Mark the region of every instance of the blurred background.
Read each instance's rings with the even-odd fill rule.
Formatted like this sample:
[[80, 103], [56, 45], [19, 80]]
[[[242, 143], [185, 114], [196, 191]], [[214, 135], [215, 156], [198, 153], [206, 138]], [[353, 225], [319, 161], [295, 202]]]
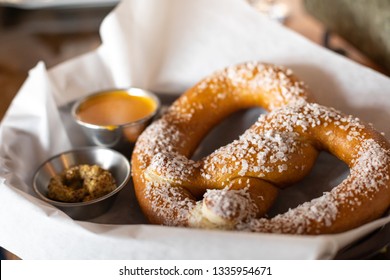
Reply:
[[[0, 122], [13, 98], [26, 78], [29, 70], [35, 66], [38, 61], [44, 61], [48, 68], [69, 59], [97, 48], [101, 42], [99, 36], [99, 27], [103, 19], [117, 4], [119, 0], [0, 0]], [[390, 70], [390, 0], [278, 0], [241, 0], [248, 2], [259, 14], [263, 14], [297, 32], [314, 42], [384, 74], [389, 76]], [[376, 259], [390, 259], [390, 253], [383, 247], [378, 253], [368, 257]], [[14, 255], [0, 248], [0, 259], [18, 259]]]

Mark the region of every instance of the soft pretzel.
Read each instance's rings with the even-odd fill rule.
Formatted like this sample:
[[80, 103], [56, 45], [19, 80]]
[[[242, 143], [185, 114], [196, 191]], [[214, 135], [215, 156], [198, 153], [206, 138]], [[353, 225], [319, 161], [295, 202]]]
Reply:
[[[152, 223], [205, 228], [237, 229], [255, 231], [300, 234], [317, 234], [342, 232], [356, 227], [381, 216], [390, 205], [390, 145], [382, 135], [351, 116], [346, 116], [332, 109], [309, 102], [305, 86], [286, 68], [258, 63], [248, 63], [225, 69], [205, 79], [190, 89], [173, 104], [165, 115], [148, 127], [138, 140], [132, 156], [133, 177], [136, 195], [142, 210]], [[281, 189], [301, 180], [310, 171], [320, 150], [327, 150], [350, 166], [350, 174], [341, 184], [322, 196], [270, 219], [264, 217]], [[260, 106], [271, 112], [263, 116], [238, 139], [196, 162], [189, 159], [199, 143], [211, 128], [232, 112], [254, 106]]]

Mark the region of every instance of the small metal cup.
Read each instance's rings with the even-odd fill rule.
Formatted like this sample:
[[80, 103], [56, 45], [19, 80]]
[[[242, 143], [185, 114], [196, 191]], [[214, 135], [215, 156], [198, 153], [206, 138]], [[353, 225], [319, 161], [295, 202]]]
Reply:
[[[133, 87], [126, 89], [120, 89], [106, 90], [94, 93], [77, 101], [73, 106], [71, 112], [73, 118], [77, 124], [81, 127], [90, 143], [90, 144], [99, 146], [112, 148], [121, 152], [126, 152], [131, 151], [138, 137], [143, 131], [152, 121], [159, 111], [161, 104], [159, 98], [153, 93], [149, 91]], [[77, 115], [79, 109], [82, 104], [91, 98], [100, 95], [106, 94], [110, 92], [118, 91], [118, 90], [127, 92], [129, 95], [144, 96], [152, 99], [156, 104], [156, 110], [151, 114], [139, 120], [118, 125], [101, 126], [81, 121]]]
[[[78, 220], [86, 220], [94, 218], [103, 214], [109, 210], [115, 200], [117, 195], [129, 181], [130, 177], [130, 162], [120, 153], [110, 149], [99, 147], [88, 147], [62, 153], [49, 159], [40, 166], [33, 177], [33, 188], [37, 195], [43, 200], [51, 204], [64, 212], [72, 218]], [[90, 201], [73, 203], [63, 202], [52, 200], [47, 197], [48, 187], [51, 178], [69, 168], [81, 164], [87, 164], [91, 165], [96, 164], [105, 169], [111, 172], [116, 182], [117, 186], [112, 192], [96, 199]]]

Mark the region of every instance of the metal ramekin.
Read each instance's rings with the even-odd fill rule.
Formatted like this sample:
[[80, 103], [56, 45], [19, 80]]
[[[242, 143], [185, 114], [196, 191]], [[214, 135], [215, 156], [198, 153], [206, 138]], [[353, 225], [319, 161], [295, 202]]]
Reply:
[[[101, 147], [87, 147], [61, 153], [50, 158], [39, 167], [33, 178], [33, 187], [38, 197], [58, 208], [74, 219], [79, 220], [87, 220], [99, 216], [108, 211], [114, 202], [117, 195], [128, 183], [130, 178], [130, 164], [126, 157], [117, 151]], [[111, 172], [116, 182], [117, 186], [115, 190], [108, 194], [91, 201], [72, 203], [56, 201], [48, 198], [47, 193], [50, 179], [56, 175], [73, 166], [82, 164], [87, 164], [91, 165], [95, 164]]]
[[[76, 123], [81, 127], [89, 141], [93, 145], [112, 148], [121, 151], [125, 150], [125, 151], [129, 150], [129, 147], [133, 147], [138, 137], [142, 132], [152, 121], [159, 111], [161, 104], [159, 98], [153, 92], [137, 88], [132, 87], [125, 89], [113, 89], [96, 92], [75, 102], [71, 111], [72, 116]], [[151, 98], [156, 104], [156, 110], [151, 114], [139, 120], [120, 125], [110, 126], [101, 126], [81, 121], [77, 116], [78, 109], [84, 102], [93, 97], [117, 91], [126, 91], [129, 95], [144, 96]]]

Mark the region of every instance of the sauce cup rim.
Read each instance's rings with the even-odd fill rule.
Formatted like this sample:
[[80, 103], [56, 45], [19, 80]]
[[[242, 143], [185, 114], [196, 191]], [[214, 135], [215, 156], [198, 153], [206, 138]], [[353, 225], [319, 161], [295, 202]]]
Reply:
[[[139, 125], [151, 119], [156, 116], [160, 109], [161, 105], [160, 100], [156, 94], [148, 90], [143, 89], [135, 87], [130, 87], [128, 88], [112, 88], [106, 89], [92, 93], [86, 96], [81, 98], [74, 103], [71, 109], [71, 113], [72, 117], [79, 125], [93, 129], [100, 130], [114, 130], [119, 129], [124, 127], [135, 126]], [[83, 103], [92, 98], [100, 95], [109, 94], [113, 92], [118, 92], [116, 91], [121, 91], [125, 92], [129, 95], [138, 96], [146, 96], [151, 98], [156, 103], [156, 107], [154, 111], [150, 114], [140, 119], [133, 121], [117, 125], [100, 125], [94, 124], [80, 120], [77, 115], [77, 112], [79, 108]], [[139, 93], [135, 95], [133, 92]]]

